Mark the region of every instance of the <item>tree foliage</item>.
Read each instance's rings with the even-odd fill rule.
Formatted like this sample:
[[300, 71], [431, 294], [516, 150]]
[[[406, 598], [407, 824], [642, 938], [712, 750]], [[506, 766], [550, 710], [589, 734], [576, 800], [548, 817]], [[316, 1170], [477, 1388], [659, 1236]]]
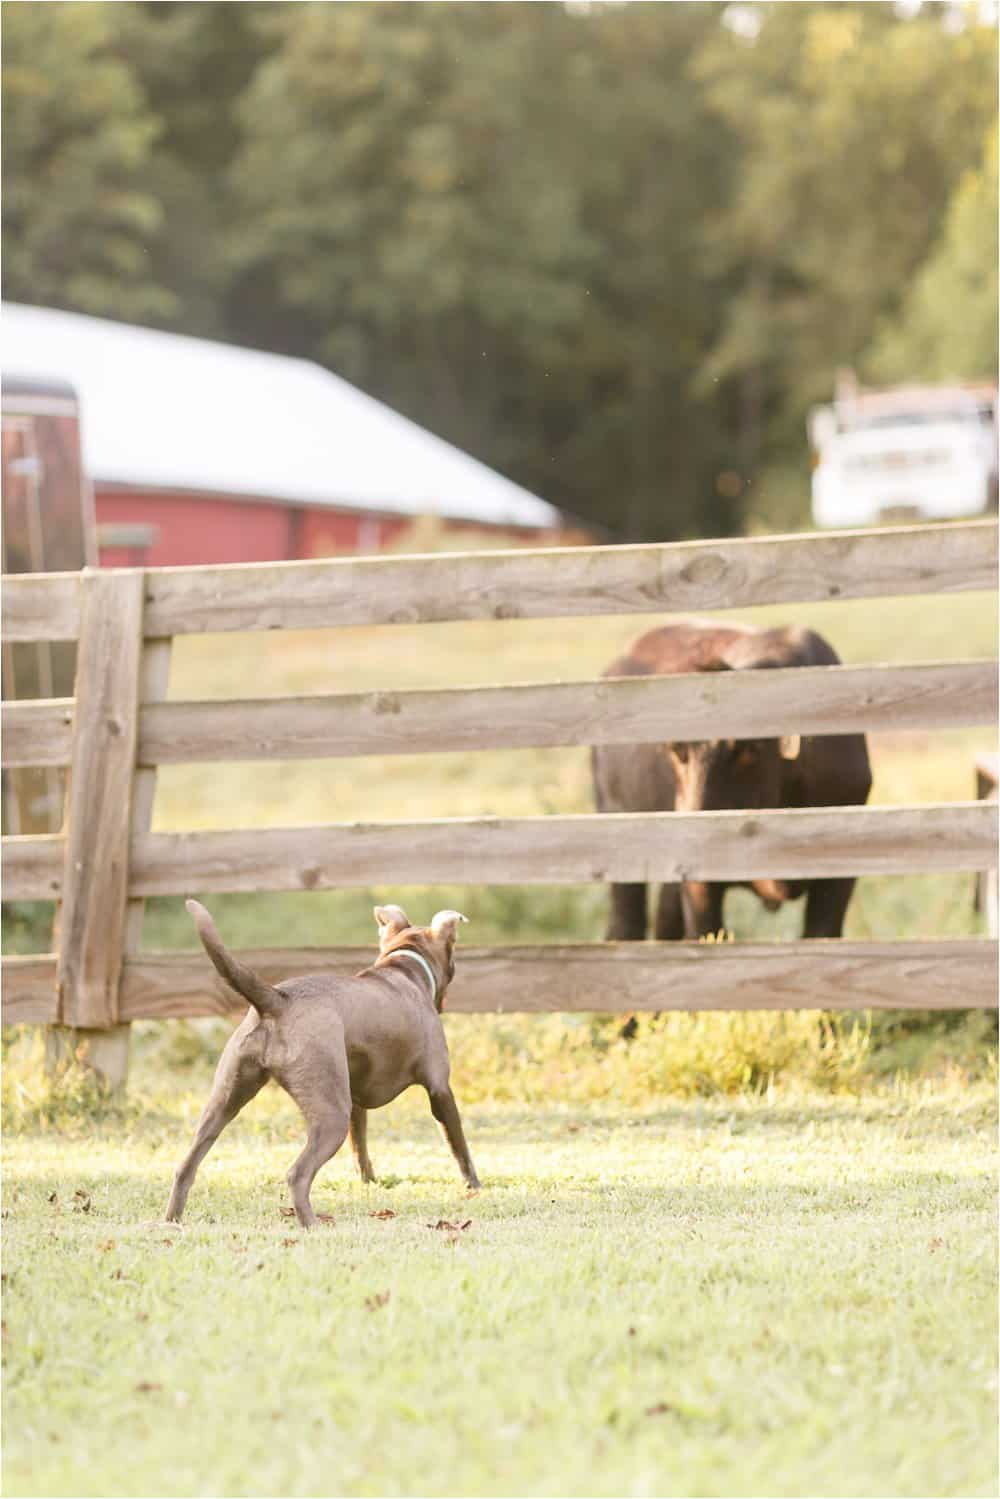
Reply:
[[621, 5], [92, 3], [5, 5], [5, 290], [9, 296], [141, 320], [316, 358], [548, 498], [620, 535], [664, 537], [736, 530], [761, 509], [757, 491], [781, 466], [794, 473], [791, 521], [806, 512], [804, 409], [829, 394], [837, 364], [865, 364], [919, 377], [995, 359], [992, 339], [962, 334], [948, 307], [961, 304], [966, 328], [995, 327], [995, 251], [989, 222], [996, 164], [981, 148], [994, 119], [995, 30], [968, 15], [958, 31], [931, 5], [907, 20], [886, 4]]
[[750, 43], [720, 36], [700, 59], [700, 70], [717, 108], [740, 130], [741, 160], [738, 189], [717, 217], [714, 234], [718, 257], [735, 277], [722, 331], [702, 375], [757, 380], [765, 446], [781, 448], [800, 434], [806, 407], [829, 394], [835, 367], [861, 362], [880, 321], [896, 309], [937, 235], [954, 183], [976, 155], [995, 106], [995, 32], [972, 24], [951, 35], [935, 11], [902, 21], [889, 5], [845, 4], [760, 5], [761, 27]]
[[5, 295], [35, 303], [48, 303], [126, 318], [171, 318], [182, 313], [177, 296], [150, 273], [149, 255], [163, 224], [164, 207], [145, 179], [160, 126], [129, 66], [115, 54], [113, 7], [95, 3], [3, 6], [3, 266]]
[[930, 380], [977, 379], [996, 370], [998, 361], [998, 282], [997, 278], [998, 168], [997, 131], [995, 124], [987, 137], [980, 165], [963, 173], [951, 197], [943, 231], [911, 285], [899, 313], [878, 337], [869, 362], [872, 377], [890, 382], [919, 376]]

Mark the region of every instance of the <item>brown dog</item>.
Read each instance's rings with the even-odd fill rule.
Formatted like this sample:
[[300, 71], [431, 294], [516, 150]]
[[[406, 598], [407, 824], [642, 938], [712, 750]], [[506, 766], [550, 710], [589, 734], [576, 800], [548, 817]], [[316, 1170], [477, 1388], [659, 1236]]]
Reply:
[[365, 1183], [375, 1180], [366, 1144], [367, 1110], [384, 1106], [412, 1084], [423, 1086], [468, 1187], [479, 1186], [449, 1082], [450, 1063], [440, 1014], [446, 990], [454, 974], [453, 953], [458, 925], [467, 919], [455, 911], [439, 911], [428, 928], [413, 927], [400, 906], [376, 907], [380, 952], [376, 963], [348, 980], [328, 975], [307, 976], [271, 986], [227, 952], [206, 909], [191, 899], [186, 903], [207, 953], [220, 974], [252, 1007], [225, 1047], [190, 1151], [177, 1171], [167, 1211], [167, 1221], [179, 1221], [198, 1166], [219, 1135], [271, 1076], [296, 1100], [308, 1124], [307, 1144], [287, 1175], [296, 1214], [304, 1228], [317, 1223], [308, 1195], [317, 1171], [337, 1152], [349, 1131], [358, 1168]]

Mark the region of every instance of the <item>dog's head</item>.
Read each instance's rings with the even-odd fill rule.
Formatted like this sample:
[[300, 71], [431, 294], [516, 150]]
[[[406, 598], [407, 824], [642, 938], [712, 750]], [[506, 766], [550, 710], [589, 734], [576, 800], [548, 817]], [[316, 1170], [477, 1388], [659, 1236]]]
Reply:
[[443, 910], [437, 913], [428, 927], [412, 926], [403, 908], [395, 905], [374, 907], [374, 914], [378, 928], [380, 958], [386, 958], [395, 952], [409, 949], [424, 958], [434, 973], [436, 984], [435, 1004], [439, 1012], [443, 1008], [445, 993], [455, 973], [453, 955], [459, 925], [469, 919], [455, 910]]

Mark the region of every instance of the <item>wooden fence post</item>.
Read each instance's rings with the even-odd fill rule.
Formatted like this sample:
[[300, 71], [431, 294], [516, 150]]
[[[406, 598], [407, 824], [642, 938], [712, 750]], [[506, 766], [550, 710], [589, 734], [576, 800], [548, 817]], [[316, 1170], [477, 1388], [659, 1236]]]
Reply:
[[[158, 703], [165, 699], [168, 687], [172, 640], [168, 638], [146, 641], [141, 654], [139, 699], [141, 704]], [[130, 837], [144, 835], [150, 831], [158, 770], [153, 766], [141, 766], [136, 769], [133, 782], [130, 824]], [[124, 938], [124, 957], [137, 957], [141, 951], [145, 898], [127, 899]]]
[[81, 618], [76, 680], [72, 760], [67, 808], [63, 900], [58, 926], [57, 981], [60, 1025], [70, 1032], [50, 1036], [49, 1059], [83, 1041], [87, 1061], [115, 1088], [124, 1085], [127, 1069], [129, 1027], [118, 1025], [118, 993], [125, 939], [130, 830], [137, 738], [144, 579], [142, 570], [84, 570], [81, 576]]

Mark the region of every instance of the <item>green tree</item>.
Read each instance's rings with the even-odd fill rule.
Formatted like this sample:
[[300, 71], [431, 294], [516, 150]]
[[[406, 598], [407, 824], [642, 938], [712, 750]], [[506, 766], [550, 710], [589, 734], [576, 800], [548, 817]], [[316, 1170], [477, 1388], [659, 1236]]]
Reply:
[[718, 6], [604, 8], [581, 14], [556, 5], [348, 5], [284, 7], [282, 46], [258, 70], [242, 107], [247, 140], [232, 173], [240, 208], [237, 256], [249, 287], [240, 315], [268, 315], [268, 289], [295, 316], [294, 336], [358, 382], [567, 507], [635, 534], [681, 534], [702, 529], [705, 487], [711, 502], [718, 423], [690, 390], [692, 369], [716, 330], [717, 312], [702, 271], [701, 221], [721, 178], [729, 127], [707, 117], [689, 61], [718, 21]]
[[200, 336], [225, 336], [228, 320], [227, 297], [233, 276], [228, 247], [234, 230], [232, 197], [228, 188], [228, 168], [243, 139], [236, 104], [257, 67], [273, 48], [272, 17], [282, 6], [271, 3], [188, 3], [184, 0], [141, 0], [115, 6], [116, 45], [159, 123], [145, 175], [145, 186], [161, 207], [163, 230], [151, 245], [151, 267], [156, 278], [174, 293], [176, 326]]
[[722, 28], [698, 64], [714, 104], [742, 141], [738, 188], [715, 219], [716, 263], [732, 278], [723, 330], [702, 371], [702, 380], [732, 381], [741, 390], [746, 461], [770, 462], [804, 450], [802, 424], [807, 407], [830, 394], [835, 367], [859, 362], [882, 319], [894, 312], [937, 236], [955, 183], [976, 156], [995, 109], [996, 28], [969, 19], [956, 34], [935, 6], [904, 20], [889, 5], [845, 4], [758, 5], [751, 16], [760, 26], [741, 32]]
[[130, 68], [115, 52], [115, 7], [92, 3], [7, 4], [3, 5], [3, 283], [5, 297], [140, 320], [170, 318], [177, 300], [150, 270], [150, 253], [163, 224], [163, 207], [145, 180], [159, 127]]
[[941, 380], [995, 377], [998, 360], [998, 279], [997, 275], [998, 169], [997, 130], [995, 124], [987, 137], [980, 166], [964, 173], [952, 196], [943, 233], [913, 281], [898, 317], [882, 330], [866, 366], [871, 378], [888, 382], [911, 379]]

